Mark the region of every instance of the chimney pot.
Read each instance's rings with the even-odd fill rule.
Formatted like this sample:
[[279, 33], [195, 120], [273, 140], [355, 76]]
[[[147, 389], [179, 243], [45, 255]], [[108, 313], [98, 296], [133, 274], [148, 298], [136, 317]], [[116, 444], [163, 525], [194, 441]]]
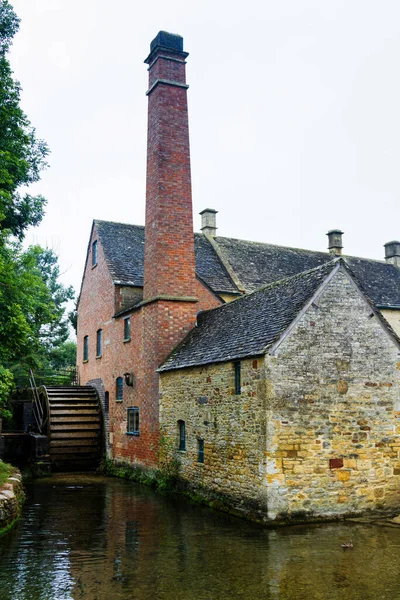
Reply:
[[217, 211], [213, 209], [207, 208], [200, 212], [201, 218], [201, 230], [203, 234], [208, 235], [215, 237], [217, 228], [216, 225], [216, 217]]
[[342, 239], [343, 231], [336, 229], [335, 230], [331, 230], [327, 233], [328, 237], [328, 247], [330, 254], [337, 256], [342, 256], [342, 247], [343, 249]]
[[385, 250], [385, 259], [388, 264], [392, 264], [400, 268], [400, 241], [392, 241], [384, 244]]

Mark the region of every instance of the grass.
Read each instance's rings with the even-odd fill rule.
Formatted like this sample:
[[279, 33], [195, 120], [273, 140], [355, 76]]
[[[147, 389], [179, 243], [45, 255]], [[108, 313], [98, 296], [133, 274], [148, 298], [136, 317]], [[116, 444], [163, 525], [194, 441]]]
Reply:
[[10, 465], [7, 464], [0, 460], [0, 486], [11, 476], [15, 469]]

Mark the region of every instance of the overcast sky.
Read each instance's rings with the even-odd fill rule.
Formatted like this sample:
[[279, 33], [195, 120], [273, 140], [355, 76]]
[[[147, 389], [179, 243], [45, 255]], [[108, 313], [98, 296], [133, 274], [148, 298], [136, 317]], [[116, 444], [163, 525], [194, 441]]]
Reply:
[[12, 67], [23, 88], [22, 106], [38, 133], [51, 147], [50, 167], [31, 190], [46, 196], [48, 205], [43, 224], [29, 232], [27, 242], [51, 246], [59, 254], [64, 281], [79, 290], [92, 219], [103, 219], [144, 225], [147, 106], [147, 66], [143, 62], [149, 52], [150, 42], [161, 29], [184, 36], [184, 49], [189, 52], [187, 68], [195, 230], [200, 228], [199, 212], [206, 207], [216, 208], [219, 235], [324, 251], [327, 246], [326, 231], [338, 227], [344, 231], [344, 253], [383, 259], [383, 243], [400, 238], [400, 95], [399, 72], [400, 42], [400, 3], [396, 0], [273, 0], [237, 2], [233, 0], [154, 0], [150, 2], [126, 0], [10, 0], [22, 22], [11, 52]]

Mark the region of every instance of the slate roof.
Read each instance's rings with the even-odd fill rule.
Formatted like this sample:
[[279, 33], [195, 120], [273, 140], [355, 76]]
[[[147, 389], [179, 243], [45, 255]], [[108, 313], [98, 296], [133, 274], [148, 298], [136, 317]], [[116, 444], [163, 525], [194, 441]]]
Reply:
[[[195, 233], [196, 273], [214, 292], [236, 294], [240, 292], [224, 265], [228, 264], [246, 293], [251, 292], [262, 286], [330, 262], [333, 257], [328, 253], [290, 248], [223, 237], [214, 237], [214, 244], [218, 247], [219, 255], [208, 239], [202, 234]], [[140, 226], [95, 220], [96, 225], [113, 281], [125, 285], [143, 286], [144, 240], [144, 227]], [[344, 257], [364, 291], [378, 307], [392, 306], [400, 308], [400, 268], [380, 261], [351, 257]]]
[[247, 293], [253, 291], [264, 285], [316, 267], [331, 261], [333, 257], [327, 253], [296, 249], [267, 244], [222, 237], [216, 237], [215, 241], [220, 249], [222, 254], [228, 261]]
[[338, 260], [333, 260], [321, 266], [269, 285], [215, 309], [199, 314], [197, 325], [158, 370], [163, 371], [238, 359], [248, 356], [260, 355], [280, 337], [326, 278], [338, 264]]
[[[144, 267], [144, 247], [145, 227], [141, 226], [105, 221], [95, 220], [96, 229], [105, 254], [106, 260], [114, 283], [143, 287]], [[194, 234], [195, 246], [196, 272], [214, 292], [238, 293], [239, 291], [233, 282], [223, 264], [218, 257], [207, 238], [201, 234]]]
[[144, 268], [144, 234], [145, 230], [144, 226], [140, 226], [111, 222], [107, 221], [95, 220], [95, 224], [109, 270], [114, 283], [121, 283], [127, 285], [143, 286]]
[[363, 259], [354, 257], [345, 257], [346, 262], [366, 295], [380, 308], [387, 307], [396, 307], [400, 308], [400, 268], [393, 265], [374, 260]]
[[219, 293], [239, 293], [238, 288], [232, 280], [226, 269], [213, 248], [210, 242], [203, 234], [194, 233], [195, 245], [195, 250], [196, 272], [213, 291]]

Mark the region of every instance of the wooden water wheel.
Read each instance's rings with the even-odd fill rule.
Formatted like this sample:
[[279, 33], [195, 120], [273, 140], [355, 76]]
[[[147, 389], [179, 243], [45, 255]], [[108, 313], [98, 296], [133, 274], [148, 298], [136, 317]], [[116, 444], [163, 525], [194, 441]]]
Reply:
[[97, 467], [103, 451], [103, 415], [99, 398], [95, 388], [88, 386], [68, 386], [46, 387], [39, 388], [39, 395], [47, 406], [47, 413], [44, 425], [49, 439], [50, 457], [52, 468], [59, 470], [91, 469]]

